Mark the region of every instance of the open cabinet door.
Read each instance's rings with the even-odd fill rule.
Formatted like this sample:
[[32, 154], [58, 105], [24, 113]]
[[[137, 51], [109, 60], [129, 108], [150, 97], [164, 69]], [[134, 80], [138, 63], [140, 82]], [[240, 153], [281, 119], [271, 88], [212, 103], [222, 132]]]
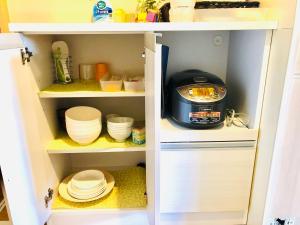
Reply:
[[37, 93], [33, 90], [31, 76], [31, 71], [28, 65], [23, 65], [21, 56], [22, 42], [18, 34], [8, 34], [4, 36], [0, 34], [0, 65], [1, 71], [0, 94], [0, 103], [1, 107], [0, 114], [0, 135], [1, 143], [0, 160], [4, 183], [6, 189], [9, 207], [12, 218], [13, 225], [44, 225], [48, 219], [50, 212], [49, 208], [45, 207], [45, 202], [44, 197], [48, 194], [49, 182], [49, 173], [46, 172], [47, 168], [45, 161], [45, 152], [41, 146], [39, 131], [37, 124], [39, 119], [36, 115]]
[[159, 224], [159, 159], [160, 145], [159, 140], [161, 100], [161, 52], [162, 46], [156, 43], [156, 34], [152, 33], [145, 33], [145, 89], [146, 97], [145, 101], [146, 117], [146, 157], [147, 185], [148, 209], [149, 225]]

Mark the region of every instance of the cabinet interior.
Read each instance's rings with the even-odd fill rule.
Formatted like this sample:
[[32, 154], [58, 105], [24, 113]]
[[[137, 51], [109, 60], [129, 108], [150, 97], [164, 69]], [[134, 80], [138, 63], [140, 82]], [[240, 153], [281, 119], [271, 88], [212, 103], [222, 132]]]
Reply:
[[[160, 42], [170, 47], [170, 52], [168, 70], [168, 77], [175, 73], [188, 69], [198, 69], [216, 74], [224, 80], [229, 90], [228, 108], [233, 108], [238, 112], [248, 113], [250, 120], [249, 129], [258, 129], [266, 74], [265, 70], [269, 38], [268, 31], [257, 31], [218, 31], [184, 32], [163, 32]], [[27, 78], [32, 80], [32, 88], [38, 93], [52, 84], [54, 80], [54, 73], [51, 55], [51, 45], [54, 40], [65, 40], [69, 46], [73, 64], [73, 78], [78, 79], [78, 68], [80, 63], [92, 63], [103, 62], [108, 63], [111, 74], [144, 74], [144, 60], [141, 56], [144, 50], [144, 34], [110, 34], [78, 35], [31, 35], [23, 36], [25, 44], [34, 54], [30, 67], [33, 77]], [[38, 106], [36, 112], [39, 119], [38, 127], [42, 142], [40, 151], [46, 151], [45, 147], [52, 140], [56, 138], [61, 129], [56, 116], [57, 109], [80, 105], [92, 106], [101, 110], [104, 115], [112, 113], [133, 117], [138, 121], [145, 121], [146, 114], [145, 109], [145, 97], [132, 97], [74, 98], [41, 98], [37, 96]], [[48, 155], [51, 167], [49, 176], [51, 186], [57, 187], [58, 183], [68, 174], [82, 169], [95, 168], [117, 169], [135, 166], [142, 161], [148, 163], [145, 152], [108, 153], [97, 154], [72, 154]], [[161, 134], [165, 133], [162, 127]], [[209, 131], [213, 133], [214, 129]]]

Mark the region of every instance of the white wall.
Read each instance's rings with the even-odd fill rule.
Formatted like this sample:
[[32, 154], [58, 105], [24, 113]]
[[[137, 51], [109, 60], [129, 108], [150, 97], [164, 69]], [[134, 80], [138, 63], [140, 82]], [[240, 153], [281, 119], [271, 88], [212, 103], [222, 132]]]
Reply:
[[[281, 110], [277, 136], [272, 164], [271, 177], [269, 185], [269, 191], [267, 200], [265, 217], [267, 221], [272, 218], [280, 217], [283, 218], [298, 218], [295, 224], [300, 224], [300, 168], [299, 164], [300, 158], [300, 136], [299, 134], [300, 120], [299, 116], [300, 112], [300, 103], [299, 99], [300, 95], [300, 78], [299, 74], [300, 62], [300, 15], [298, 14], [297, 16], [290, 55], [285, 88]], [[300, 4], [298, 1], [298, 12], [300, 9]]]
[[[95, 0], [41, 0], [7, 0], [9, 13], [11, 22], [91, 22], [92, 14], [92, 7], [95, 1]], [[129, 12], [134, 12], [136, 9], [137, 0], [128, 0], [124, 1], [118, 0], [111, 0], [113, 7], [118, 8], [122, 8]]]

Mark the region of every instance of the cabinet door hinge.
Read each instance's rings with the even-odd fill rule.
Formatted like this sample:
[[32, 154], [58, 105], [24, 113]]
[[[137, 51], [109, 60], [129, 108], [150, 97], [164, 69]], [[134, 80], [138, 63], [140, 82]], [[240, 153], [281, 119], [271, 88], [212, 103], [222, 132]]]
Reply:
[[48, 208], [50, 200], [51, 201], [52, 200], [54, 192], [53, 189], [49, 188], [48, 191], [48, 192], [44, 199], [45, 203], [45, 207]]
[[21, 53], [22, 63], [24, 66], [26, 62], [30, 62], [30, 59], [33, 55], [33, 53], [29, 51], [27, 47], [24, 48], [26, 49], [21, 49]]

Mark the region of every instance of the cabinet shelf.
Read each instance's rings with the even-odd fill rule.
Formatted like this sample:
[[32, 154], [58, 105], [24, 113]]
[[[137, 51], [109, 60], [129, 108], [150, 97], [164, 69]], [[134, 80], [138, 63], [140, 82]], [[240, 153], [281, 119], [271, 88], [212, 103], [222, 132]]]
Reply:
[[93, 153], [116, 152], [139, 152], [146, 151], [145, 145], [140, 145], [134, 144], [129, 138], [126, 142], [120, 143], [115, 141], [106, 133], [101, 135], [96, 141], [91, 144], [86, 146], [82, 146], [78, 144], [71, 140], [67, 133], [61, 132], [58, 137], [49, 143], [47, 147], [47, 152], [50, 154], [60, 154]]
[[218, 30], [248, 30], [271, 29], [277, 29], [277, 21], [269, 20], [242, 20], [235, 18], [231, 20], [225, 21], [213, 21], [215, 20], [208, 21], [184, 23], [14, 23], [10, 24], [10, 32], [20, 32], [26, 34], [91, 34], [114, 33], [141, 33], [155, 31], [195, 31]]
[[138, 167], [132, 167], [127, 169], [115, 171], [109, 171], [114, 177], [115, 181], [115, 185], [111, 193], [105, 197], [101, 199], [92, 202], [84, 203], [76, 203], [70, 202], [65, 200], [59, 196], [56, 197], [53, 202], [52, 207], [53, 210], [71, 210], [105, 210], [103, 211], [111, 210], [113, 211], [117, 209], [122, 210], [128, 210], [145, 209], [147, 205], [147, 199], [145, 195], [146, 189], [146, 172], [144, 168]]
[[145, 96], [145, 92], [127, 92], [123, 91], [117, 92], [105, 92], [101, 91], [100, 87], [98, 82], [94, 81], [89, 81], [81, 82], [77, 80], [76, 79], [73, 83], [65, 85], [66, 84], [53, 84], [43, 90], [39, 93], [40, 98], [76, 98], [99, 97], [141, 97]]
[[175, 142], [228, 142], [233, 141], [231, 142], [238, 141], [257, 141], [258, 131], [257, 129], [240, 128], [233, 125], [230, 127], [225, 126], [227, 125], [222, 125], [218, 127], [211, 129], [197, 130], [185, 128], [176, 124], [169, 119], [162, 119], [160, 124], [161, 130], [160, 140], [162, 143]]

